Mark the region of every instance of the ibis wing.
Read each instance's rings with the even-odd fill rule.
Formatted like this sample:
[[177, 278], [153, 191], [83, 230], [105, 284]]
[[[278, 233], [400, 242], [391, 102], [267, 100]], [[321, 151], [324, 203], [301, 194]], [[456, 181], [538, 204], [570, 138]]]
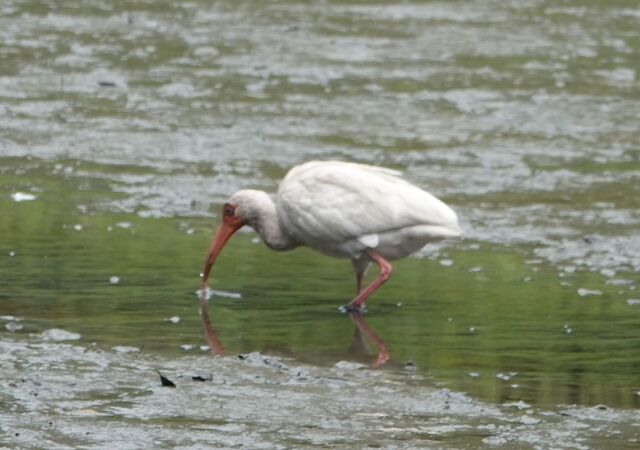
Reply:
[[296, 167], [290, 171], [280, 185], [277, 205], [280, 217], [289, 232], [302, 242], [330, 242], [339, 243], [369, 235], [416, 225], [429, 225], [458, 230], [457, 216], [449, 207], [432, 195], [398, 177], [399, 173], [391, 170], [358, 164], [338, 162], [312, 162]]

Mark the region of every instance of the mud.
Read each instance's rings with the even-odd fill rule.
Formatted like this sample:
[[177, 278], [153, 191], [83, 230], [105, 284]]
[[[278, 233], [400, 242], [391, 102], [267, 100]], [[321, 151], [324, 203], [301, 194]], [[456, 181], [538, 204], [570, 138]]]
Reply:
[[[521, 402], [498, 405], [486, 403], [435, 385], [426, 386], [412, 370], [372, 370], [359, 363], [341, 361], [331, 367], [321, 368], [257, 353], [215, 358], [205, 356], [174, 359], [43, 341], [35, 335], [25, 340], [4, 339], [0, 345], [1, 425], [1, 444], [10, 448], [223, 448], [238, 447], [261, 448], [323, 448], [336, 446], [366, 448], [557, 448], [576, 449], [599, 448], [635, 448], [640, 441], [640, 422], [636, 412], [616, 410], [602, 406], [589, 407], [561, 406], [554, 410], [543, 410]], [[161, 386], [158, 370], [177, 385], [174, 389]], [[208, 374], [204, 381], [194, 381], [192, 374]]]

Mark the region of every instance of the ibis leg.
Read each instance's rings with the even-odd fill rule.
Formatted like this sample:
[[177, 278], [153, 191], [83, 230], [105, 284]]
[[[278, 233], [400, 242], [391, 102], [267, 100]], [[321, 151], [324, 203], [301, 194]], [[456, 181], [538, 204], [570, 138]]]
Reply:
[[384, 258], [376, 252], [372, 250], [367, 250], [366, 253], [379, 267], [379, 273], [375, 280], [363, 290], [361, 290], [348, 306], [351, 309], [359, 309], [371, 294], [383, 284], [385, 283], [391, 274], [392, 270], [391, 264]]
[[360, 271], [356, 272], [356, 295], [359, 294], [362, 290], [362, 283], [364, 275], [364, 271]]

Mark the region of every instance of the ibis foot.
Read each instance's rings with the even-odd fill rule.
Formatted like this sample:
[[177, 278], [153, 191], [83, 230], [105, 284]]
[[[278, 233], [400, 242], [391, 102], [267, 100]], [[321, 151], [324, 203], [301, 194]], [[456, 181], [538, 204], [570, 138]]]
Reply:
[[350, 303], [349, 304], [343, 305], [337, 308], [339, 312], [347, 314], [350, 314], [356, 312], [365, 313], [368, 311], [365, 304], [363, 304], [359, 306], [355, 306]]

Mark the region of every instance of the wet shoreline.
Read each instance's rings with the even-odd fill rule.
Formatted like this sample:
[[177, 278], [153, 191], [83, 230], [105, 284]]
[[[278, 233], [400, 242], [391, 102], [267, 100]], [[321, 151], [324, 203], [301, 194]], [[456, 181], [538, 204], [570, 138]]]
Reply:
[[[632, 449], [639, 441], [637, 416], [634, 412], [601, 407], [558, 406], [557, 410], [542, 410], [522, 402], [494, 405], [474, 400], [464, 394], [411, 381], [418, 376], [408, 372], [372, 370], [358, 363], [342, 361], [329, 368], [301, 365], [294, 361], [254, 353], [220, 358], [202, 357], [167, 358], [128, 351], [47, 342], [31, 337], [22, 340], [3, 339], [0, 349], [2, 360], [2, 444], [22, 448], [35, 448], [44, 445], [59, 448], [101, 448], [117, 446], [123, 448], [182, 446], [190, 448], [244, 446], [255, 448], [305, 448], [333, 446], [425, 446], [431, 448], [525, 447], [540, 448], [600, 448], [604, 445]], [[161, 386], [157, 369], [178, 385], [174, 389]], [[208, 373], [212, 380], [193, 381], [192, 373]]]

